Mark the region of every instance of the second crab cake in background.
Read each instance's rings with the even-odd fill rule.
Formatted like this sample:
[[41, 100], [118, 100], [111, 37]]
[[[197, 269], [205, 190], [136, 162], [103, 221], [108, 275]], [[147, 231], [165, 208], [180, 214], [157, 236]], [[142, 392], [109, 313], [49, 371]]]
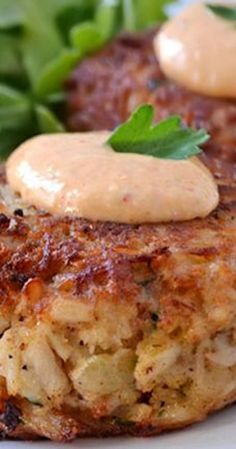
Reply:
[[123, 34], [97, 53], [82, 61], [74, 71], [66, 83], [67, 103], [67, 123], [70, 130], [74, 131], [108, 129], [112, 129], [128, 118], [130, 114], [139, 104], [148, 103], [154, 106], [156, 121], [172, 114], [179, 114], [186, 125], [198, 128], [205, 127], [212, 137], [205, 147], [206, 152], [209, 157], [215, 157], [230, 163], [236, 163], [236, 100], [214, 98], [192, 92], [167, 78], [162, 71], [158, 58], [154, 51], [154, 39], [158, 30], [152, 30], [137, 34]]

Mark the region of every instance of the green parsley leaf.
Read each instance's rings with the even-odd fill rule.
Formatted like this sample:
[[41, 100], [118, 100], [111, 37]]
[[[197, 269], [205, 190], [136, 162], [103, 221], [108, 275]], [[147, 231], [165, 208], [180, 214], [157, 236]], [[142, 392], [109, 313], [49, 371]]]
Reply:
[[236, 21], [236, 7], [232, 7], [221, 5], [206, 4], [207, 8], [211, 10], [213, 13], [222, 18], [231, 21]]
[[202, 152], [199, 146], [208, 140], [209, 136], [204, 129], [196, 130], [189, 128], [183, 127], [179, 116], [172, 116], [164, 120], [153, 126], [154, 110], [152, 106], [148, 105], [144, 105], [137, 109], [127, 122], [118, 127], [107, 142], [115, 151], [125, 153], [135, 153], [168, 159], [186, 159]]

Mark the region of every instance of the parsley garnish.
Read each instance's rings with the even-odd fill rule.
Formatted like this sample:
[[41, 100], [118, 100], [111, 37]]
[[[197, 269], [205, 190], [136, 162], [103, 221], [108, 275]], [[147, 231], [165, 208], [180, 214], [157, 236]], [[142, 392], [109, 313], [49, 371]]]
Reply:
[[175, 159], [186, 159], [202, 152], [199, 146], [208, 140], [209, 136], [204, 129], [196, 130], [182, 126], [181, 118], [178, 116], [172, 116], [153, 126], [154, 110], [151, 105], [143, 105], [134, 112], [127, 122], [118, 127], [107, 142], [116, 152], [129, 153], [135, 153], [153, 156], [158, 158]]
[[232, 7], [221, 5], [206, 4], [207, 8], [211, 10], [213, 13], [222, 18], [231, 21], [236, 21], [236, 7]]

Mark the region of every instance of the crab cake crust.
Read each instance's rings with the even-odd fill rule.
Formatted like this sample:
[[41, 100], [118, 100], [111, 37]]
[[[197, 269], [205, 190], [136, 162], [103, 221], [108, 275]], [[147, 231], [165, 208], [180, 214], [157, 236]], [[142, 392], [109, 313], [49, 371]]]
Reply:
[[5, 180], [4, 168], [1, 173], [0, 233], [0, 432], [2, 437], [27, 438], [44, 437], [59, 441], [67, 441], [79, 436], [89, 435], [98, 436], [123, 434], [154, 435], [164, 430], [178, 428], [203, 419], [210, 413], [234, 401], [236, 397], [236, 187], [232, 174], [223, 163], [217, 163], [217, 169], [221, 200], [219, 207], [209, 217], [181, 223], [133, 226], [110, 223], [93, 223], [82, 219], [54, 216], [22, 205], [18, 197], [13, 196]]

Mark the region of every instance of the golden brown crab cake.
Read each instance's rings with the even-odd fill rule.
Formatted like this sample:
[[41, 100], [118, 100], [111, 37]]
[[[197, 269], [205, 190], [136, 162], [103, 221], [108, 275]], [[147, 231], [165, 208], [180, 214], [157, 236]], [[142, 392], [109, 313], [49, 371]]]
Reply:
[[208, 414], [234, 401], [236, 396], [236, 188], [233, 173], [218, 163], [217, 168], [221, 199], [218, 209], [205, 219], [197, 219], [189, 222], [134, 226], [111, 223], [94, 223], [81, 219], [53, 216], [23, 205], [11, 192], [5, 181], [4, 168], [1, 175], [0, 234], [0, 425], [1, 436], [23, 438], [44, 437], [60, 441], [66, 441], [82, 435], [115, 435], [119, 434], [154, 435], [162, 431], [179, 427], [204, 419]]
[[88, 130], [112, 129], [121, 123], [127, 120], [130, 115], [140, 104], [147, 103], [153, 105], [155, 112], [155, 117], [157, 121], [173, 114], [179, 114], [188, 126], [196, 128], [206, 128], [211, 136], [211, 138], [204, 148], [209, 156], [236, 163], [236, 100], [232, 101], [204, 96], [192, 92], [167, 79], [163, 73], [154, 51], [153, 40], [157, 30], [154, 29], [137, 34], [136, 33], [124, 34], [115, 39], [103, 49], [80, 62], [71, 75], [65, 86], [67, 97], [67, 121], [69, 129], [73, 131]]

